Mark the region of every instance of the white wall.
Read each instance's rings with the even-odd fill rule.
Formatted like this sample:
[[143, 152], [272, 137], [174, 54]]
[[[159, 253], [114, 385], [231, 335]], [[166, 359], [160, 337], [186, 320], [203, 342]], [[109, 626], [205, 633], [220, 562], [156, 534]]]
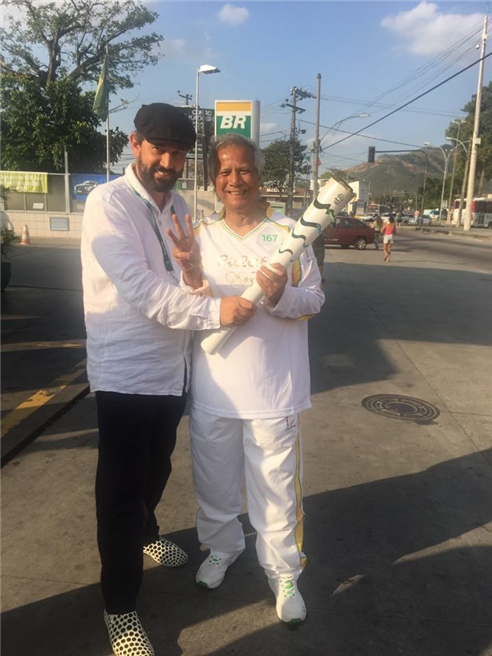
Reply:
[[[32, 238], [75, 239], [81, 239], [82, 213], [44, 212], [40, 211], [34, 212], [30, 211], [2, 210], [0, 212], [0, 225], [9, 227], [21, 235], [24, 225], [28, 225], [29, 236]], [[198, 198], [198, 218], [211, 214], [215, 209], [216, 196], [214, 191], [199, 191]], [[69, 217], [69, 231], [50, 230], [50, 217], [62, 218]], [[179, 192], [185, 199], [192, 212], [193, 206], [193, 191], [185, 190]]]

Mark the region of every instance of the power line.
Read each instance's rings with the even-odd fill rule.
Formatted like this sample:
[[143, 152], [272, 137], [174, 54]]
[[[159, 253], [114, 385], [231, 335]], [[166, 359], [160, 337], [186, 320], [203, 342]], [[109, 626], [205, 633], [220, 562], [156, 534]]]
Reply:
[[[426, 86], [431, 83], [454, 63], [473, 49], [469, 48], [463, 53], [456, 54], [458, 49], [466, 44], [466, 42], [481, 33], [483, 27], [479, 27], [468, 34], [451, 45], [446, 49], [427, 63], [393, 86], [387, 91], [380, 94], [370, 103], [369, 107], [384, 97], [414, 82], [431, 71], [440, 64], [444, 63], [454, 56], [452, 62], [446, 65], [437, 72], [431, 80], [420, 82], [420, 86]], [[402, 98], [400, 102], [408, 97], [408, 93], [407, 96]]]
[[366, 126], [360, 130], [330, 145], [333, 146], [338, 144], [348, 139], [361, 133], [363, 129], [367, 129], [382, 121], [392, 115], [396, 113], [436, 89], [453, 79], [474, 66], [492, 55], [492, 52], [477, 60], [428, 90], [420, 94], [416, 97], [406, 103]]
[[[414, 147], [419, 148], [419, 145], [402, 142], [381, 138], [376, 137], [371, 135], [366, 135], [359, 132], [351, 132], [343, 130], [336, 128], [331, 128], [334, 132], [338, 132], [346, 134], [350, 136], [358, 135], [362, 138], [389, 143]], [[314, 126], [314, 123], [309, 121], [303, 120], [303, 122]], [[320, 127], [326, 128], [329, 126], [321, 125], [320, 123]], [[331, 144], [330, 147], [331, 149], [331, 146], [336, 144]], [[365, 127], [361, 129], [366, 129]]]
[[[374, 102], [360, 99], [345, 98], [337, 96], [328, 96], [322, 96], [322, 100], [327, 101], [336, 102], [344, 104], [354, 104], [366, 107], [370, 104], [385, 109], [393, 107], [395, 104]], [[457, 112], [446, 112], [446, 111], [428, 108], [424, 108], [418, 109], [415, 108], [406, 110], [408, 112], [420, 114], [426, 114], [438, 116], [444, 116], [455, 117]]]

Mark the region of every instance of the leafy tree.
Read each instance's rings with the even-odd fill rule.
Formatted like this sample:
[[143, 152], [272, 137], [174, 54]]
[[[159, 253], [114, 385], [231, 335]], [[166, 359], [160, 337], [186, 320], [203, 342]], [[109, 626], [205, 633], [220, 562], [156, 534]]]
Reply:
[[[277, 139], [262, 150], [265, 158], [265, 164], [263, 174], [263, 179], [265, 183], [271, 183], [280, 190], [284, 189], [288, 179], [290, 163], [290, 139]], [[307, 150], [307, 146], [301, 144], [299, 140], [295, 138], [294, 143], [294, 173], [295, 177], [304, 177], [310, 172], [309, 157]]]
[[63, 0], [40, 5], [34, 0], [4, 0], [4, 6], [11, 6], [22, 13], [22, 19], [11, 16], [7, 19], [7, 27], [0, 29], [0, 40], [3, 53], [0, 57], [0, 73], [20, 76], [35, 81], [43, 88], [56, 80], [67, 78], [78, 83], [97, 82], [103, 58], [108, 47], [112, 89], [133, 87], [136, 73], [149, 64], [155, 65], [159, 58], [158, 47], [164, 38], [155, 33], [123, 39], [131, 32], [142, 29], [156, 20], [158, 14], [144, 7], [139, 0]]
[[4, 203], [7, 199], [11, 190], [11, 188], [5, 185], [1, 184], [0, 185], [0, 200]]
[[[106, 159], [106, 137], [96, 129], [102, 123], [92, 110], [93, 93], [83, 93], [73, 79], [52, 81], [43, 88], [33, 79], [29, 77], [22, 79], [18, 76], [4, 75], [1, 80], [2, 121], [0, 128], [2, 143], [2, 166], [4, 170], [64, 172], [64, 148], [68, 150], [70, 171], [82, 173], [103, 172]], [[117, 128], [111, 131], [111, 150], [110, 157], [112, 164], [118, 160], [127, 142], [127, 135]]]
[[[438, 208], [440, 204], [442, 189], [442, 185], [443, 181], [442, 178], [434, 177], [428, 177], [426, 183], [425, 195], [424, 200], [425, 208]], [[419, 190], [420, 196], [422, 193], [424, 188], [420, 188]]]
[[[477, 176], [479, 180], [477, 195], [481, 195], [485, 180], [492, 178], [492, 81], [482, 88], [482, 97], [480, 119], [480, 134], [481, 142], [477, 150]], [[461, 109], [467, 115], [459, 127], [459, 139], [463, 142], [471, 141], [473, 130], [476, 101], [476, 95]], [[456, 164], [456, 175], [455, 182], [462, 180], [466, 159], [464, 149], [458, 145]], [[458, 138], [458, 122], [451, 122], [446, 133], [448, 137]], [[468, 148], [471, 144], [465, 144]]]

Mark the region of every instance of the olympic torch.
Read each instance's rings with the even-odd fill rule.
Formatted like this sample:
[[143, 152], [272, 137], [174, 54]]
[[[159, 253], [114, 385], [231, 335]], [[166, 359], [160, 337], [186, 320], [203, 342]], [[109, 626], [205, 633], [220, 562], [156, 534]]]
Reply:
[[[317, 198], [310, 205], [273, 255], [266, 266], [270, 268], [273, 263], [279, 263], [288, 269], [302, 253], [323, 231], [327, 226], [332, 217], [342, 210], [355, 195], [350, 186], [340, 179], [332, 177], [329, 181], [320, 191]], [[206, 353], [215, 354], [225, 343], [234, 331], [234, 326], [217, 330], [202, 339], [201, 346]], [[242, 297], [256, 304], [265, 296], [256, 280], [252, 285], [245, 290]]]

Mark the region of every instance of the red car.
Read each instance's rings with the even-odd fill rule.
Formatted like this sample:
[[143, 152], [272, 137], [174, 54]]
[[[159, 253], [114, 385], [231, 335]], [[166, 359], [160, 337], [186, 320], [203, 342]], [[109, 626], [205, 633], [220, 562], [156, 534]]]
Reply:
[[350, 217], [337, 216], [328, 226], [324, 232], [325, 247], [328, 245], [338, 245], [344, 248], [349, 248], [351, 245], [360, 250], [365, 249], [367, 244], [374, 243], [375, 237], [375, 232], [373, 228], [358, 220]]

